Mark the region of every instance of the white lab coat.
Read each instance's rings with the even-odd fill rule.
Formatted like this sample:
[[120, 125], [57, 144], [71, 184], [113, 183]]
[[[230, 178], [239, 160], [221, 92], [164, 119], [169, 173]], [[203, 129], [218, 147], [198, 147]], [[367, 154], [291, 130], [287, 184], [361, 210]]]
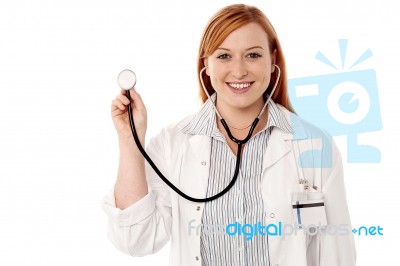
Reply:
[[[109, 218], [108, 236], [117, 249], [133, 256], [142, 256], [155, 253], [171, 240], [170, 265], [178, 266], [201, 265], [200, 246], [200, 234], [190, 229], [191, 225], [200, 225], [204, 204], [191, 202], [179, 196], [158, 177], [147, 163], [146, 172], [150, 193], [133, 205], [123, 210], [116, 208], [113, 191], [102, 200], [102, 206]], [[313, 168], [299, 168], [296, 163], [302, 151], [321, 148], [321, 138], [316, 138], [315, 135], [323, 135], [326, 141], [330, 138], [318, 129], [300, 119], [278, 104], [290, 123], [294, 133], [288, 133], [276, 127], [270, 136], [263, 164], [262, 194], [269, 223], [293, 224], [292, 201], [292, 193], [300, 190], [299, 179], [305, 178], [309, 181], [310, 189], [323, 192], [327, 219], [329, 225], [347, 224], [351, 227], [346, 197], [340, 153], [333, 143], [329, 156], [332, 155], [332, 167], [322, 168], [316, 164]], [[155, 137], [151, 139], [147, 147], [147, 152], [164, 175], [183, 192], [195, 198], [205, 198], [209, 173], [211, 146], [211, 138], [203, 135], [182, 134], [181, 129], [191, 121], [192, 117], [188, 117], [180, 122], [165, 128]], [[332, 235], [328, 234], [311, 236], [302, 233], [285, 237], [279, 236], [269, 237], [269, 250], [271, 265], [290, 266], [355, 266], [356, 256], [354, 238], [351, 232], [345, 235]]]

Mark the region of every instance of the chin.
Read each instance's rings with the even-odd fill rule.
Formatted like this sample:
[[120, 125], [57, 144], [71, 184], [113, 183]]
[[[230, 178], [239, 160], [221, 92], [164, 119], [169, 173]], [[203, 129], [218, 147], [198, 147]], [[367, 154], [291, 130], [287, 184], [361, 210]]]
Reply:
[[255, 103], [254, 101], [244, 100], [237, 101], [233, 100], [231, 103], [231, 106], [238, 109], [246, 109], [254, 105]]

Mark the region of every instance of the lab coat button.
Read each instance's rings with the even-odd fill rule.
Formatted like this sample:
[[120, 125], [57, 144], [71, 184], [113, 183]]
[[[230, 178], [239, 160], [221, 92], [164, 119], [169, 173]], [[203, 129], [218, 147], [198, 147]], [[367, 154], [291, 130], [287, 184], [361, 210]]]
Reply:
[[[275, 218], [275, 214], [273, 213], [271, 213], [270, 216], [270, 218]], [[278, 266], [279, 266], [279, 265], [278, 264]]]
[[197, 255], [195, 258], [198, 262], [199, 258]]
[[201, 207], [199, 206], [197, 206], [196, 210], [199, 211], [200, 211]]
[[207, 162], [203, 161], [200, 163], [204, 166], [207, 164], [205, 163]]

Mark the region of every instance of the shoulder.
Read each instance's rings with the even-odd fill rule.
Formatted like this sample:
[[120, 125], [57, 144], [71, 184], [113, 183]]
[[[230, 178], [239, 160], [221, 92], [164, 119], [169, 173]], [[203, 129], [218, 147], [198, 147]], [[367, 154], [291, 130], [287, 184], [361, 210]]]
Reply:
[[188, 137], [188, 134], [184, 134], [182, 131], [185, 126], [192, 120], [195, 115], [196, 114], [191, 114], [176, 122], [171, 123], [165, 126], [155, 135], [149, 140], [152, 147], [155, 143], [159, 146], [164, 146], [164, 147], [182, 143], [184, 139]]
[[193, 119], [196, 114], [190, 114], [192, 115], [188, 115], [180, 120], [176, 122], [170, 124], [164, 127], [162, 130], [164, 133], [165, 134], [172, 136], [173, 135], [185, 135], [182, 131]]

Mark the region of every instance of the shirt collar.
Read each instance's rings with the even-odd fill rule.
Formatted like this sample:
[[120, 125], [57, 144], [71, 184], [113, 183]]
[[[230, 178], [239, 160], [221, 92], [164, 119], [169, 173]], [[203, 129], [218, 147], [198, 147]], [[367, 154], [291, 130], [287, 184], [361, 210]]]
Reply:
[[[204, 135], [212, 137], [217, 137], [219, 136], [216, 123], [216, 113], [214, 108], [214, 104], [216, 97], [216, 92], [210, 96], [210, 97], [202, 106], [200, 110], [194, 116], [181, 130], [183, 133], [197, 135]], [[267, 106], [268, 116], [268, 120], [267, 124], [263, 130], [265, 130], [271, 127], [277, 127], [291, 134], [292, 130], [289, 122], [284, 114], [275, 103], [271, 99]]]

